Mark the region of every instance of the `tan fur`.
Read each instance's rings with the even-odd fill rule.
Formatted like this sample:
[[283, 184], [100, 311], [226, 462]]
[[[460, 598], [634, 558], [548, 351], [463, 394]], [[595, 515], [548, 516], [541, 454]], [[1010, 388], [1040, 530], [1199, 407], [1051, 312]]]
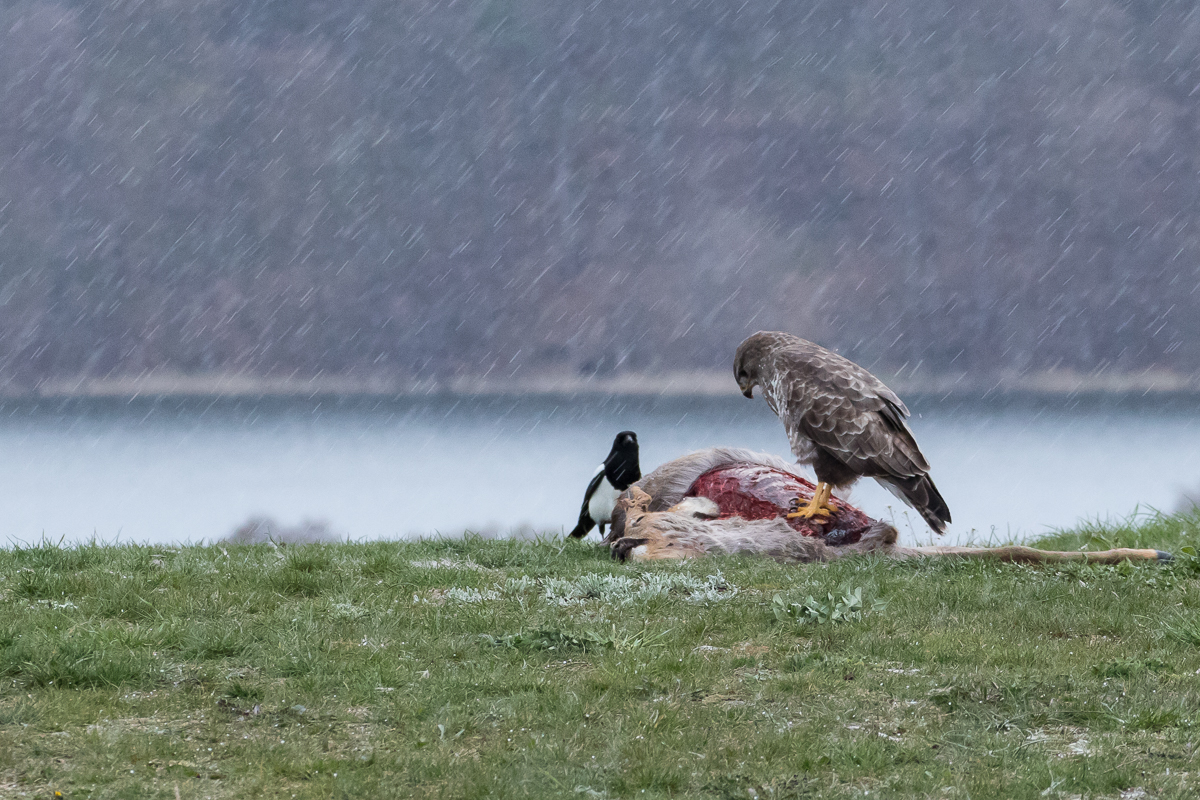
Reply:
[[842, 547], [829, 547], [820, 538], [805, 536], [792, 529], [783, 518], [751, 521], [739, 518], [713, 519], [709, 508], [697, 502], [705, 498], [689, 498], [665, 511], [651, 511], [652, 497], [634, 485], [617, 501], [625, 516], [625, 536], [613, 543], [614, 554], [623, 559], [645, 560], [694, 558], [709, 555], [728, 555], [746, 553], [766, 556], [782, 562], [806, 562], [830, 560], [851, 554], [885, 551], [895, 543], [897, 535], [895, 529], [885, 523], [879, 523], [866, 532], [859, 543]]
[[[717, 467], [738, 463], [757, 464], [789, 473], [805, 479], [812, 478], [797, 465], [776, 456], [741, 448], [713, 447], [691, 453], [663, 464], [634, 484], [650, 496], [649, 511], [664, 511], [680, 502], [690, 487], [702, 474]], [[619, 501], [612, 515], [611, 528], [604, 541], [613, 543], [624, 535], [624, 509]]]
[[655, 500], [636, 484], [620, 497], [617, 505], [624, 517], [624, 536], [611, 543], [614, 556], [622, 560], [630, 559], [639, 561], [694, 558], [712, 555], [750, 554], [766, 556], [782, 562], [797, 563], [831, 560], [851, 555], [875, 554], [891, 558], [940, 557], [987, 559], [1008, 562], [1037, 564], [1079, 561], [1090, 563], [1116, 563], [1122, 560], [1158, 560], [1164, 557], [1155, 550], [1120, 549], [1098, 552], [1070, 552], [1044, 551], [1022, 546], [991, 548], [945, 547], [902, 547], [897, 545], [897, 531], [890, 525], [880, 521], [870, 528], [856, 544], [831, 547], [819, 538], [805, 536], [792, 529], [783, 518], [750, 521], [739, 518], [715, 519], [716, 504], [706, 498], [686, 498], [664, 511], [651, 510]]

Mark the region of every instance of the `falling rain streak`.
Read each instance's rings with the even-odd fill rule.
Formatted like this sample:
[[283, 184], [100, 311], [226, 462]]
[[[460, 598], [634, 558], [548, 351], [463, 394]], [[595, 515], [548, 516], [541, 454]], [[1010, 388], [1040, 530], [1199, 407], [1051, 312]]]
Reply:
[[[1079, 394], [1200, 394], [1200, 12], [1193, 2], [984, 3], [979, 0], [824, 0], [731, 4], [708, 0], [563, 4], [505, 0], [142, 3], [131, 0], [12, 0], [0, 13], [0, 397], [26, 411], [35, 398], [416, 396], [593, 392], [733, 394], [729, 365], [735, 344], [755, 329], [785, 329], [839, 350], [907, 394], [956, 399], [1038, 394], [1065, 410]], [[42, 430], [31, 416], [4, 429], [13, 448], [40, 441], [48, 450], [25, 453], [49, 481], [86, 463], [53, 448], [163, 446], [183, 435], [196, 460], [166, 461], [185, 487], [192, 467], [224, 465], [235, 451], [264, 469], [204, 500], [208, 522], [180, 536], [216, 536], [259, 497], [302, 498], [275, 482], [295, 466], [323, 458], [289, 411], [251, 426], [123, 420], [115, 427], [84, 402], [79, 422]], [[442, 516], [415, 510], [443, 487], [401, 482], [368, 497], [346, 489], [345, 516], [330, 519], [353, 535], [387, 535], [488, 523], [556, 525], [566, 500], [555, 487], [501, 513]], [[369, 416], [328, 429], [378, 440], [368, 460], [379, 474], [403, 478], [413, 443], [457, 435], [430, 417], [404, 435]], [[582, 418], [532, 446], [561, 470], [594, 466], [595, 442], [626, 426], [593, 430]], [[511, 461], [524, 440], [510, 430], [460, 448], [462, 474]], [[764, 442], [740, 421], [702, 430], [689, 409], [678, 446]], [[1158, 471], [1187, 470], [1195, 431], [1182, 419]], [[1083, 439], [1066, 436], [1055, 446], [1080, 456], [1062, 467], [1082, 486], [1095, 466]], [[980, 518], [978, 526], [1068, 524], [1087, 507], [1062, 515]], [[932, 462], [976, 470], [988, 461], [966, 441]], [[358, 524], [352, 510], [394, 495], [390, 521]], [[1120, 435], [1142, 424], [1126, 410], [1091, 428]], [[153, 475], [122, 506], [150, 503]], [[1093, 513], [1130, 511], [1125, 502], [1092, 506]], [[996, 422], [1015, 433], [1044, 423]]]

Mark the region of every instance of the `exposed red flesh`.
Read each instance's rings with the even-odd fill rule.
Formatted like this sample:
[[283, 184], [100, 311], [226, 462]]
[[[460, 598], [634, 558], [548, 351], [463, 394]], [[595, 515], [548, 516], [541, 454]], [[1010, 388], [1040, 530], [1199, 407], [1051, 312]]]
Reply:
[[[716, 502], [721, 512], [721, 518], [737, 517], [752, 520], [786, 517], [793, 500], [798, 497], [801, 504], [806, 504], [813, 496], [816, 487], [811, 482], [784, 471], [752, 463], [737, 463], [720, 466], [704, 473], [695, 480], [685, 495], [706, 497]], [[835, 544], [849, 544], [858, 541], [864, 531], [876, 522], [858, 509], [834, 497], [836, 511], [828, 517], [807, 519], [795, 518], [787, 520], [788, 524], [803, 535], [819, 537]]]

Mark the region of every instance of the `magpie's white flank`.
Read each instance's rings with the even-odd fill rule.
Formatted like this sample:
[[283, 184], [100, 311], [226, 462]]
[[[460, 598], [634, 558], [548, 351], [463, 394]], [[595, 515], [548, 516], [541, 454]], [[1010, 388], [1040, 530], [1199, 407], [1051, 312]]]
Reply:
[[605, 460], [595, 471], [586, 490], [577, 526], [568, 534], [574, 538], [582, 538], [598, 525], [600, 534], [604, 535], [606, 525], [610, 523], [617, 498], [632, 484], [641, 479], [637, 437], [633, 431], [623, 431], [615, 437], [611, 451]]

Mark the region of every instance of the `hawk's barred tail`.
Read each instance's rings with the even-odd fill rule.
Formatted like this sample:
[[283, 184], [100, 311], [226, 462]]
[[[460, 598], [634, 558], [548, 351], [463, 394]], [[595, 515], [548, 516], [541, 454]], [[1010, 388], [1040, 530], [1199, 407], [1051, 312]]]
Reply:
[[916, 510], [936, 533], [940, 534], [944, 533], [945, 527], [951, 520], [949, 508], [930, 478], [926, 474], [911, 478], [885, 478], [890, 488]]

